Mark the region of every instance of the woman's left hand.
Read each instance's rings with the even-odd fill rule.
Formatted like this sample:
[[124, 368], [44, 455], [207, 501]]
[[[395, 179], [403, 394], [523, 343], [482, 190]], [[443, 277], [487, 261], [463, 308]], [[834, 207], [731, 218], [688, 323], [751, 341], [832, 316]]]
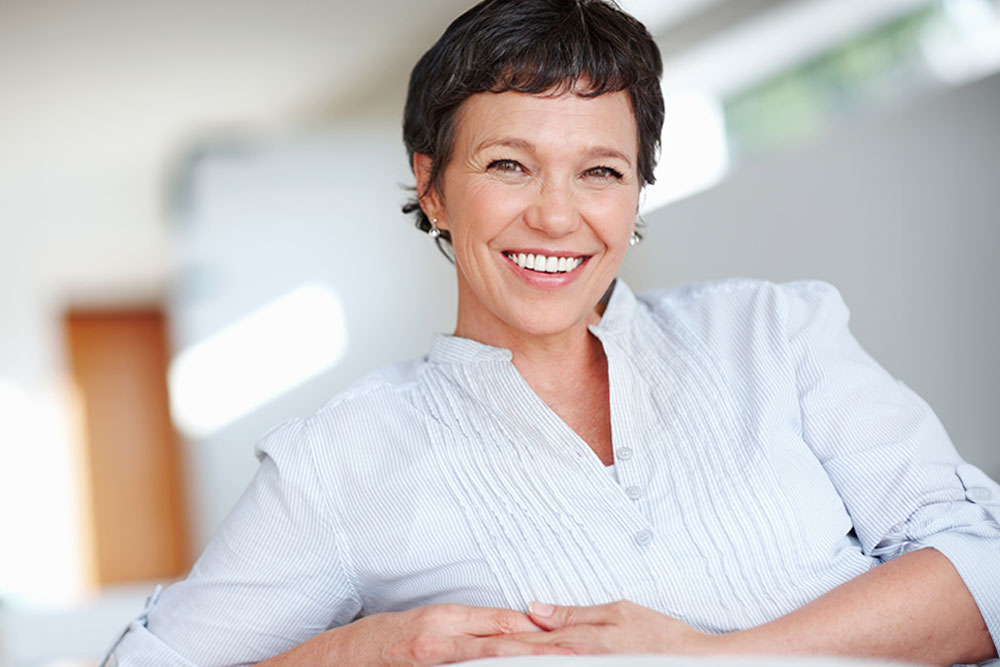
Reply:
[[567, 648], [579, 654], [620, 653], [658, 653], [695, 655], [709, 653], [714, 636], [700, 632], [683, 622], [629, 601], [625, 600], [602, 605], [581, 607], [548, 605], [543, 603], [532, 603], [529, 615], [533, 622], [549, 632], [535, 633], [523, 638], [528, 641], [553, 645]]

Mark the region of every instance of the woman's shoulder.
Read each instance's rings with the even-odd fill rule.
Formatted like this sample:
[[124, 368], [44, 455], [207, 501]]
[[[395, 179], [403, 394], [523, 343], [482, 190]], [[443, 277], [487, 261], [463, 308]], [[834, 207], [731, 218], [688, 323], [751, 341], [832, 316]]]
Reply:
[[823, 297], [832, 292], [837, 292], [836, 288], [828, 282], [813, 279], [778, 282], [760, 279], [740, 277], [711, 280], [674, 285], [642, 292], [637, 297], [651, 306], [666, 307], [696, 307], [701, 303], [712, 301], [735, 301], [744, 300], [748, 296], [756, 296], [776, 294], [786, 298], [809, 298], [813, 295]]
[[364, 408], [368, 403], [400, 400], [412, 387], [418, 381], [420, 370], [426, 363], [426, 359], [422, 357], [388, 365], [368, 373], [332, 397], [315, 413], [314, 418], [330, 413], [342, 413]]
[[650, 310], [653, 315], [662, 322], [682, 322], [701, 330], [718, 331], [722, 329], [740, 330], [765, 328], [782, 330], [786, 335], [791, 334], [805, 322], [833, 314], [841, 314], [846, 318], [847, 311], [837, 289], [829, 283], [821, 280], [801, 280], [781, 282], [747, 278], [726, 279], [676, 285], [641, 293], [638, 297]]
[[375, 430], [395, 430], [402, 426], [409, 428], [414, 419], [420, 420], [422, 416], [416, 404], [415, 393], [421, 379], [421, 372], [428, 362], [422, 357], [383, 367], [367, 374], [331, 398], [310, 417], [314, 425], [321, 425], [329, 432], [348, 431], [355, 435], [359, 430], [371, 432]]
[[424, 357], [390, 365], [369, 373], [334, 395], [310, 415], [286, 420], [273, 427], [260, 438], [257, 448], [259, 457], [262, 451], [270, 454], [276, 449], [296, 449], [300, 452], [311, 449], [324, 449], [332, 442], [343, 451], [354, 444], [364, 447], [366, 442], [384, 442], [387, 434], [394, 432], [412, 432], [423, 418], [411, 396], [413, 387], [419, 380], [420, 369], [427, 363]]

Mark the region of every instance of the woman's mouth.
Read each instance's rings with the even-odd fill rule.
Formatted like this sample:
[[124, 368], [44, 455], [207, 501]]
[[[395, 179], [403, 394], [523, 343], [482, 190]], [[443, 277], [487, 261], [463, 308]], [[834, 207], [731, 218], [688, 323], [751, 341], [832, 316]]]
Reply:
[[576, 256], [558, 256], [528, 253], [519, 253], [504, 251], [504, 256], [509, 260], [522, 268], [541, 273], [567, 273], [575, 269], [586, 260], [586, 257]]

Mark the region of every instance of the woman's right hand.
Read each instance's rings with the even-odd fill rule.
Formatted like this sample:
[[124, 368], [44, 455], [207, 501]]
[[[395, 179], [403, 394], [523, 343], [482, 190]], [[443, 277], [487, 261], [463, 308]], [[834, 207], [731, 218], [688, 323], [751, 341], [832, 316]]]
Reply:
[[283, 665], [355, 665], [362, 667], [431, 666], [489, 657], [548, 654], [573, 654], [569, 649], [528, 642], [505, 636], [519, 633], [543, 631], [525, 614], [513, 610], [465, 606], [457, 604], [440, 604], [416, 608], [405, 612], [383, 613], [365, 617], [346, 626], [330, 630], [291, 650], [262, 663], [258, 667], [279, 667]]

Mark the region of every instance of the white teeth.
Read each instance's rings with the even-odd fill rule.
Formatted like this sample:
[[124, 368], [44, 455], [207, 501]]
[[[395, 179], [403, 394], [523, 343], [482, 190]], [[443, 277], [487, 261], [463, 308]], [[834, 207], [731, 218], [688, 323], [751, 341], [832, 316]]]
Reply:
[[585, 260], [581, 257], [564, 257], [549, 256], [521, 253], [504, 253], [508, 258], [519, 266], [525, 268], [541, 272], [554, 273], [562, 273], [572, 271], [580, 265]]

